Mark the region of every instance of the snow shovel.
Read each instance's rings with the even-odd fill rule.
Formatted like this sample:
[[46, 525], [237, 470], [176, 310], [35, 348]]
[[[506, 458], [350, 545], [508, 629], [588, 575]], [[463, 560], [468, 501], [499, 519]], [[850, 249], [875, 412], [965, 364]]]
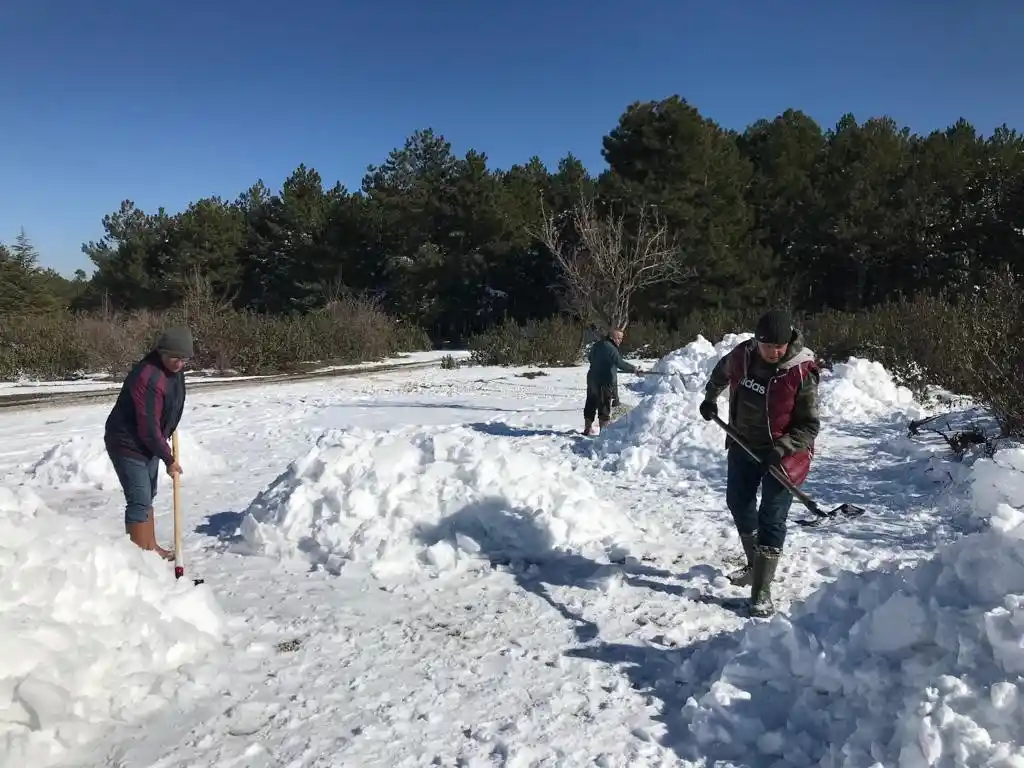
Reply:
[[[180, 504], [180, 476], [176, 474], [172, 477], [173, 499], [173, 518], [174, 540], [175, 570], [175, 578], [180, 580], [184, 575], [182, 548], [182, 530]], [[173, 460], [177, 463], [179, 459], [178, 433], [174, 431], [171, 439]], [[194, 579], [194, 585], [204, 584], [204, 579]]]
[[[770, 470], [771, 475], [786, 488], [811, 512], [817, 517], [813, 519], [796, 520], [796, 524], [806, 527], [819, 527], [825, 522], [840, 517], [850, 519], [859, 517], [865, 513], [864, 509], [855, 505], [845, 503], [830, 511], [823, 510], [817, 503], [798, 488], [789, 478], [781, 467], [773, 466]], [[713, 419], [732, 439], [756, 461], [760, 461], [756, 454], [744, 443], [733, 428], [715, 415]]]

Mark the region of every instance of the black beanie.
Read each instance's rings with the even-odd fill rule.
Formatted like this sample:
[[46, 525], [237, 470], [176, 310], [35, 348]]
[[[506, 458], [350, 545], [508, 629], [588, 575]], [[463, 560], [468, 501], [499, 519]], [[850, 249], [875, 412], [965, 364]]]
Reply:
[[168, 328], [156, 342], [155, 349], [173, 356], [190, 358], [194, 355], [192, 334], [189, 328], [183, 326]]
[[773, 310], [764, 314], [757, 323], [754, 334], [757, 341], [777, 345], [788, 344], [792, 339], [793, 328], [791, 315], [783, 310]]

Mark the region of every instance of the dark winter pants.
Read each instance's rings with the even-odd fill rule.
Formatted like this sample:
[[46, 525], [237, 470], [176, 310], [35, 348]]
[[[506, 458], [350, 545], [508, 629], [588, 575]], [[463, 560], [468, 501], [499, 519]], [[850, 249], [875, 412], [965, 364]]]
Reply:
[[615, 388], [611, 386], [596, 386], [588, 383], [586, 399], [584, 410], [584, 422], [592, 422], [596, 414], [602, 422], [610, 420], [612, 404], [615, 394]]
[[[758, 532], [758, 545], [782, 549], [786, 535], [787, 516], [793, 501], [791, 493], [770, 474], [762, 475], [760, 466], [740, 446], [732, 445], [728, 452], [728, 467], [726, 501], [738, 531], [743, 534]], [[756, 496], [759, 486], [761, 490], [760, 506], [757, 505]]]
[[157, 492], [160, 459], [156, 457], [148, 460], [138, 457], [128, 456], [108, 450], [108, 455], [111, 460], [125, 496], [125, 523], [148, 523], [151, 508]]

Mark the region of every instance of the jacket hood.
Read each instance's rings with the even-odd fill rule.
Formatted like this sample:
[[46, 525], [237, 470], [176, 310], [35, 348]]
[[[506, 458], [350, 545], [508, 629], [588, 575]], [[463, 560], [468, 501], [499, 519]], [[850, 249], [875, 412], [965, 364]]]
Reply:
[[798, 329], [794, 329], [787, 351], [779, 363], [780, 370], [786, 370], [804, 363], [815, 361], [815, 353], [808, 347], [804, 346], [804, 338], [802, 332]]

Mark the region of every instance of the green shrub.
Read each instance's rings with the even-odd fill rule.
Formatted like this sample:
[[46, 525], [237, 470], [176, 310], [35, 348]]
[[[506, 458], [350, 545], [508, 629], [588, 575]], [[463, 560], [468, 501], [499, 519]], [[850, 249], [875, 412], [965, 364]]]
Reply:
[[582, 325], [562, 316], [556, 317], [519, 326], [513, 321], [506, 319], [502, 324], [471, 337], [468, 342], [472, 362], [481, 365], [563, 367], [577, 365], [580, 361], [584, 338], [584, 329]]
[[805, 319], [803, 324], [808, 343], [826, 364], [844, 360], [851, 356], [869, 358], [882, 364], [892, 373], [895, 380], [920, 395], [930, 385], [938, 384], [961, 392], [973, 385], [948, 365], [952, 339], [949, 329], [958, 323], [964, 309], [937, 297], [921, 296], [912, 300], [892, 302], [866, 311], [851, 313], [827, 311]]
[[249, 375], [296, 371], [318, 364], [348, 364], [380, 360], [398, 353], [431, 348], [425, 332], [397, 322], [369, 303], [355, 299], [343, 299], [318, 312], [305, 315], [270, 316], [193, 303], [166, 313], [140, 312], [125, 314], [76, 314], [64, 312], [29, 316], [6, 316], [0, 319], [0, 378], [9, 380], [22, 376], [45, 379], [64, 379], [83, 374], [103, 373], [120, 376], [150, 348], [164, 328], [186, 322], [193, 331], [196, 354], [191, 366], [195, 370], [235, 371]]

